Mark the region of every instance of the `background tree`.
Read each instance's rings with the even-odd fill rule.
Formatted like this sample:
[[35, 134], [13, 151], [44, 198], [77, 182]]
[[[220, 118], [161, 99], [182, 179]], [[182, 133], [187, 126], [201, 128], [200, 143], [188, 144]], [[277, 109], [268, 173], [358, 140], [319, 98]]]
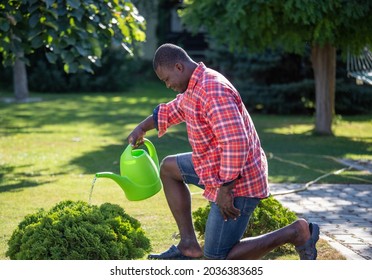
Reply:
[[22, 0], [13, 0], [0, 2], [0, 53], [3, 59], [3, 66], [13, 66], [14, 93], [17, 100], [21, 101], [27, 99], [29, 95], [27, 81], [26, 63], [28, 63], [27, 55], [33, 53], [36, 49], [44, 48], [46, 57], [50, 63], [54, 63], [60, 58], [63, 62], [65, 72], [74, 73], [81, 69], [92, 73], [92, 64], [99, 65], [102, 54], [102, 50], [113, 45], [123, 47], [126, 51], [131, 52], [135, 42], [145, 40], [145, 21], [131, 1], [121, 0]]
[[294, 0], [270, 0], [266, 1], [244, 0], [234, 0], [226, 1], [206, 0], [202, 1], [186, 0], [184, 9], [180, 11], [183, 22], [195, 30], [202, 26], [206, 28], [208, 33], [220, 42], [229, 44], [231, 52], [246, 48], [251, 52], [258, 52], [270, 48], [277, 48], [291, 53], [303, 54], [307, 45], [311, 48], [311, 61], [314, 74], [316, 97], [316, 110], [315, 133], [328, 135], [332, 134], [332, 118], [334, 114], [336, 59], [336, 50], [340, 49], [345, 58], [348, 51], [357, 55], [366, 46], [372, 46], [372, 1], [342, 0], [324, 0], [316, 1]]

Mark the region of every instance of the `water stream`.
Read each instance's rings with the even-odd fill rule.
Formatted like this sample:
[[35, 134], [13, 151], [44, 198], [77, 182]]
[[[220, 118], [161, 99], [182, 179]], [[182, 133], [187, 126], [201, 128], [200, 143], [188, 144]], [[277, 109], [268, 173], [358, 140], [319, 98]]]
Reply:
[[97, 177], [95, 176], [93, 180], [89, 196], [89, 205], [91, 205], [92, 194], [93, 192], [94, 187]]

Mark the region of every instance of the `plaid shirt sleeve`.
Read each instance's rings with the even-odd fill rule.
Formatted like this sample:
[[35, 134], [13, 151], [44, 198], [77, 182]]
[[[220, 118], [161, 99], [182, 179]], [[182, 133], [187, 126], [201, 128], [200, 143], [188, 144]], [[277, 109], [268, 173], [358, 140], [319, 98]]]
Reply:
[[182, 100], [182, 94], [178, 94], [176, 98], [173, 100], [165, 104], [164, 103], [159, 105], [158, 107], [157, 116], [157, 120], [158, 136], [160, 137], [164, 135], [169, 127], [180, 123], [184, 121], [184, 116], [182, 111], [179, 105]]

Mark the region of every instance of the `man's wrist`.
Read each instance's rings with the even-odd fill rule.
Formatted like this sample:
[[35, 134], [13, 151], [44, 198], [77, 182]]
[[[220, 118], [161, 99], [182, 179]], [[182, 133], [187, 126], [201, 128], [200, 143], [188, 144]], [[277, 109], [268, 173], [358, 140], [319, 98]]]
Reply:
[[229, 187], [234, 185], [235, 181], [236, 180], [232, 180], [232, 181], [227, 182], [222, 185], [222, 187]]
[[222, 187], [229, 187], [234, 186], [236, 181], [241, 178], [241, 175], [239, 175], [238, 178], [235, 179], [231, 181], [227, 182], [222, 185]]

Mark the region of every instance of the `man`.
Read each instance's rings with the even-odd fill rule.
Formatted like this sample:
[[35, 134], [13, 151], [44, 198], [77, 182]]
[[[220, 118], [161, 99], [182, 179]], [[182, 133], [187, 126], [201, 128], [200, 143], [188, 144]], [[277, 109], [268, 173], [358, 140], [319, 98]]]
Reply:
[[[260, 236], [241, 240], [249, 221], [251, 215], [258, 203], [269, 195], [267, 161], [254, 125], [236, 89], [223, 75], [191, 59], [184, 49], [172, 44], [164, 44], [157, 49], [152, 63], [158, 78], [170, 88], [179, 93], [174, 100], [156, 107], [153, 114], [140, 123], [128, 136], [128, 141], [135, 147], [141, 145], [146, 132], [156, 128], [160, 137], [166, 133], [168, 127], [182, 122], [186, 123], [189, 142], [192, 148], [192, 153], [184, 153], [166, 157], [161, 163], [160, 174], [168, 204], [179, 229], [180, 237], [179, 244], [160, 254], [149, 255], [149, 259], [188, 259], [204, 257], [208, 259], [258, 259], [277, 247], [286, 243], [290, 243], [295, 245], [301, 259], [316, 259], [317, 253], [315, 244], [319, 238], [319, 226], [300, 219], [282, 229]], [[193, 226], [191, 210], [191, 197], [187, 184], [194, 184], [204, 189], [203, 196], [211, 202], [211, 210], [206, 223], [204, 253], [198, 243]]]

